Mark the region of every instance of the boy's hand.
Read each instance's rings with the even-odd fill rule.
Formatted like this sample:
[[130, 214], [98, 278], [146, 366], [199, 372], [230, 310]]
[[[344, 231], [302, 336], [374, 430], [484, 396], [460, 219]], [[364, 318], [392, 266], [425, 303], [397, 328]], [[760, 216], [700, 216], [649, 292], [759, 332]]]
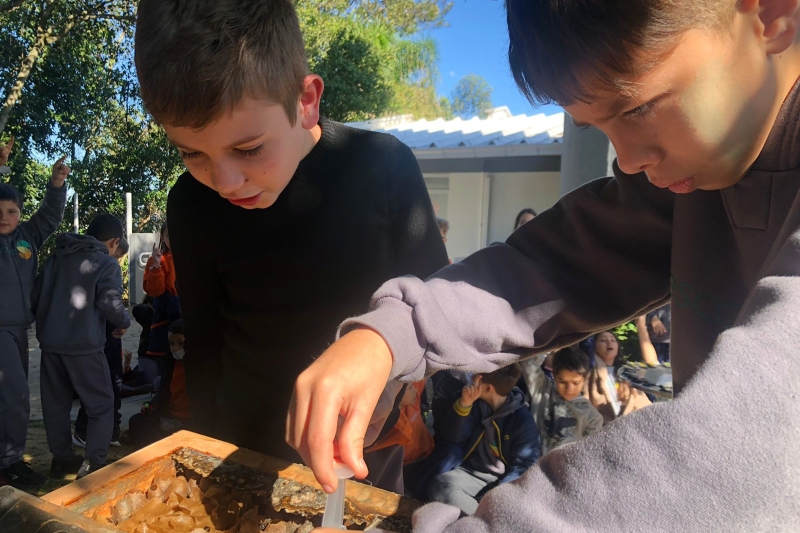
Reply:
[[350, 332], [332, 345], [306, 370], [297, 379], [287, 419], [286, 441], [299, 452], [327, 493], [332, 493], [339, 482], [333, 470], [334, 448], [340, 416], [343, 420], [338, 436], [338, 457], [355, 472], [355, 478], [362, 479], [369, 473], [363, 458], [364, 439], [374, 411], [389, 377], [393, 360], [389, 347], [379, 334], [369, 329], [359, 329]]
[[152, 268], [159, 268], [161, 264], [163, 253], [160, 247], [155, 243], [153, 243], [153, 247], [152, 252], [153, 261]]
[[465, 386], [462, 390], [462, 394], [459, 402], [464, 409], [470, 407], [481, 397], [481, 376], [476, 376], [471, 384]]
[[657, 316], [653, 316], [651, 320], [651, 326], [656, 337], [657, 336], [661, 336], [666, 334], [667, 330], [663, 323]]
[[66, 156], [63, 156], [55, 163], [52, 169], [51, 183], [54, 187], [59, 188], [63, 186], [65, 181], [71, 170], [64, 162], [66, 160]]
[[127, 331], [127, 328], [117, 328], [112, 332], [112, 336], [119, 339], [123, 337]]
[[0, 166], [5, 166], [7, 163], [11, 153], [14, 144], [15, 138], [12, 136], [7, 144], [3, 145], [0, 145]]

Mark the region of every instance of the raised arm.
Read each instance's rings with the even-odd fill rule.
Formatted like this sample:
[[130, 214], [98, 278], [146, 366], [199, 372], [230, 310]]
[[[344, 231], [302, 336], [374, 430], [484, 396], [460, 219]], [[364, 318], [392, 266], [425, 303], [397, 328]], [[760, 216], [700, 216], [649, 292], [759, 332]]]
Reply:
[[71, 170], [64, 162], [63, 157], [54, 164], [50, 180], [46, 186], [44, 198], [36, 212], [25, 222], [21, 225], [27, 236], [34, 242], [30, 243], [38, 250], [43, 244], [58, 228], [62, 221], [66, 203], [67, 188], [65, 181]]
[[646, 321], [647, 315], [641, 315], [636, 320], [635, 324], [637, 328], [640, 347], [643, 361], [648, 364], [653, 366], [658, 365], [658, 360], [657, 353], [653, 344], [650, 339]]

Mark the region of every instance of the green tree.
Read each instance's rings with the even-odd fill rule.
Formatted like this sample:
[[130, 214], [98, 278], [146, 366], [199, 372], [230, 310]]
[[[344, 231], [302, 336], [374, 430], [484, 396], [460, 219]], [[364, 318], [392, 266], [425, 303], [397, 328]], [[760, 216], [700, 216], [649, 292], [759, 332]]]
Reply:
[[491, 97], [493, 89], [483, 77], [475, 74], [469, 74], [461, 78], [453, 90], [451, 96], [451, 102], [452, 112], [457, 116], [466, 119], [476, 116], [484, 117], [486, 113], [492, 106], [492, 102]]

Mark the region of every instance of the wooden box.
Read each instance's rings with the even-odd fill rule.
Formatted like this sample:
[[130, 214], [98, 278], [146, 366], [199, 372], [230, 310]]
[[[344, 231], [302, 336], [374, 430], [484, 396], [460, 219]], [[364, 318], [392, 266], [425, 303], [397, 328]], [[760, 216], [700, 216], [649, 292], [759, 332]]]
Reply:
[[[191, 471], [237, 490], [257, 493], [268, 499], [274, 509], [311, 520], [317, 525], [324, 510], [326, 497], [308, 467], [286, 462], [188, 431], [182, 431], [134, 453], [82, 479], [46, 495], [44, 500], [99, 522], [107, 522], [112, 527], [110, 520], [112, 508], [119, 500], [131, 491], [146, 491], [156, 474], [176, 468]], [[378, 527], [400, 533], [411, 531], [411, 516], [419, 503], [392, 493], [353, 481], [347, 481], [346, 490], [345, 519], [351, 523], [350, 529], [363, 530]]]

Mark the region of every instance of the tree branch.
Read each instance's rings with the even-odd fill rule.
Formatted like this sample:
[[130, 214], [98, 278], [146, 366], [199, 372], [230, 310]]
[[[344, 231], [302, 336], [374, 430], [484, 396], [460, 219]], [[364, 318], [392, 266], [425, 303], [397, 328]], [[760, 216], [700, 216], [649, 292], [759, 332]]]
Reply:
[[0, 3], [0, 13], [8, 13], [13, 11], [21, 7], [25, 0], [8, 0], [8, 1]]

